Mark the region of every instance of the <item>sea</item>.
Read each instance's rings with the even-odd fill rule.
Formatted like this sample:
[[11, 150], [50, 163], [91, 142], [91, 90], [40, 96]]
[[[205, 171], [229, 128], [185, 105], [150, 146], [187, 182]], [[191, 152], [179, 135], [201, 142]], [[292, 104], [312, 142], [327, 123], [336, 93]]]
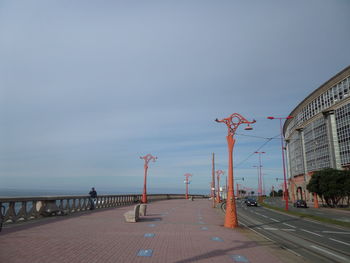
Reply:
[[[87, 195], [91, 189], [44, 189], [46, 188], [38, 189], [29, 189], [7, 188], [0, 188], [0, 198], [5, 197], [28, 197], [51, 196], [59, 196], [82, 195]], [[142, 194], [142, 189], [129, 188], [117, 189], [100, 189], [96, 188], [98, 195], [110, 195], [133, 194]], [[148, 194], [181, 194], [185, 193], [183, 189], [175, 189], [153, 188], [149, 188], [147, 191]], [[198, 189], [193, 190], [192, 194], [204, 194], [204, 195], [208, 194], [208, 190]]]

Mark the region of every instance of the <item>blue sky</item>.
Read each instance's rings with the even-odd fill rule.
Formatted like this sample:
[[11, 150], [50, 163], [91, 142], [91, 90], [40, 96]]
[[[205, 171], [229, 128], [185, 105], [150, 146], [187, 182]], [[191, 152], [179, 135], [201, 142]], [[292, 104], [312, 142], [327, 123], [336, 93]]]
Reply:
[[[208, 191], [211, 178], [211, 153], [216, 153], [216, 168], [227, 171], [226, 125], [214, 122], [214, 118], [224, 118], [237, 111], [249, 120], [256, 119], [253, 131], [244, 131], [243, 126], [238, 129], [234, 154], [235, 176], [246, 178], [242, 185], [256, 188], [258, 156], [252, 154], [270, 138], [279, 134], [279, 122], [266, 120], [266, 116], [287, 116], [302, 99], [338, 72], [350, 64], [349, 0], [273, 1], [207, 1], [203, 0], [169, 1], [64, 1], [0, 1], [0, 188], [88, 190], [92, 186], [104, 192], [140, 192], [143, 185], [143, 161], [138, 158], [149, 153], [158, 157], [158, 161], [149, 165], [148, 188], [150, 192], [184, 191], [184, 173], [193, 173], [190, 191]], [[282, 176], [280, 142], [274, 139], [259, 150], [267, 152], [263, 157], [266, 189], [277, 184], [274, 178]]]

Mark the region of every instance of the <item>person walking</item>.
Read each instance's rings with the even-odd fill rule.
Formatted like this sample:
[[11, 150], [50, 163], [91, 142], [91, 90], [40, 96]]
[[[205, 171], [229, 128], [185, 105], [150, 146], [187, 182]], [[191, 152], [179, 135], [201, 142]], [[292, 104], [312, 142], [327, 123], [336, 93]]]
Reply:
[[97, 193], [94, 187], [93, 186], [90, 192], [89, 191], [90, 199], [89, 197], [90, 205], [90, 210], [96, 209], [95, 208], [95, 204], [97, 197]]

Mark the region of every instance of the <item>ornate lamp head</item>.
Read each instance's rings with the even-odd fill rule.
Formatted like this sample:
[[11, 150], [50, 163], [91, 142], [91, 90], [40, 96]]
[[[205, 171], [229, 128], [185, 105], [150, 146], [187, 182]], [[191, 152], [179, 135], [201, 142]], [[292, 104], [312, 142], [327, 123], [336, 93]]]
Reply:
[[228, 128], [228, 135], [234, 135], [239, 125], [244, 123], [248, 125], [245, 129], [246, 130], [252, 130], [252, 128], [250, 125], [256, 122], [255, 120], [251, 121], [249, 121], [246, 119], [241, 115], [237, 113], [233, 113], [227, 118], [222, 119], [222, 120], [217, 119], [214, 121], [218, 122], [222, 122], [226, 124]]
[[152, 160], [154, 163], [157, 159], [157, 157], [150, 155], [152, 154], [148, 154], [142, 157], [140, 157], [140, 159], [144, 159], [145, 160], [145, 164], [147, 164]]

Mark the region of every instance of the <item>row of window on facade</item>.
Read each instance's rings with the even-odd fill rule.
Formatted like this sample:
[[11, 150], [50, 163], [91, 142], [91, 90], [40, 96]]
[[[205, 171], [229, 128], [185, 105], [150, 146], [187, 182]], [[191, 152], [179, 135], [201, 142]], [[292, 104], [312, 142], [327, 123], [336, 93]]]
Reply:
[[340, 153], [341, 163], [343, 166], [348, 165], [350, 164], [350, 103], [347, 104], [339, 108], [335, 111], [335, 116], [337, 128], [337, 134], [339, 145], [339, 149]]
[[288, 127], [287, 134], [289, 134], [294, 128], [294, 127], [299, 125], [311, 118], [323, 110], [328, 108], [337, 102], [348, 97], [350, 93], [350, 77], [348, 77], [343, 80], [326, 91], [316, 98], [310, 103], [303, 108], [291, 121]]
[[[304, 174], [304, 165], [303, 146], [304, 146], [307, 172], [311, 172], [317, 170], [330, 167], [331, 165], [331, 158], [330, 149], [331, 145], [329, 141], [330, 137], [328, 134], [326, 120], [324, 115], [305, 126], [303, 130], [304, 140], [304, 145], [302, 143], [301, 133], [296, 131], [290, 137], [288, 145], [288, 150], [291, 175], [294, 176]], [[335, 114], [337, 137], [332, 139], [338, 142], [341, 165], [346, 166], [350, 165], [350, 103], [347, 104], [335, 110]]]
[[[305, 107], [302, 110], [298, 115], [298, 116], [301, 122], [303, 122], [307, 120], [326, 108], [328, 108], [338, 101], [343, 99], [347, 97], [349, 95], [350, 81], [350, 77], [348, 77], [322, 94], [316, 98], [310, 103]], [[300, 114], [301, 117], [299, 117]]]

